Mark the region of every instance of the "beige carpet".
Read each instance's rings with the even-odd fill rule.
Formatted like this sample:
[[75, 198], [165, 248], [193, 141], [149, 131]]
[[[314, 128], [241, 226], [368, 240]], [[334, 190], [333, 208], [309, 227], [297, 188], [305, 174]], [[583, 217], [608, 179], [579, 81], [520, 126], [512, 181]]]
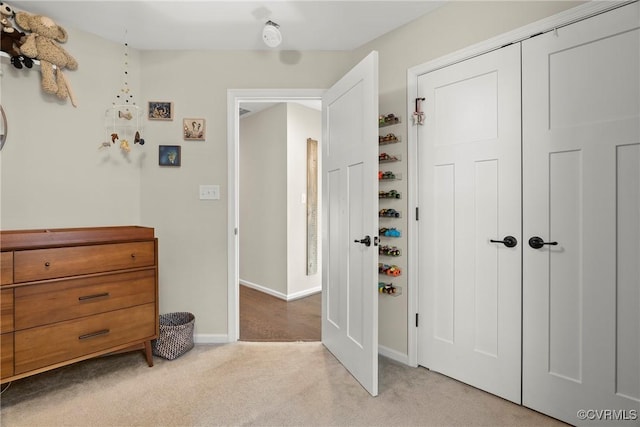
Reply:
[[197, 426], [242, 425], [278, 426], [285, 425], [308, 426], [360, 425], [367, 426], [499, 426], [549, 426], [562, 424], [540, 414], [421, 368], [411, 368], [380, 357], [380, 395], [373, 399], [364, 390], [320, 343], [238, 343], [223, 345], [200, 345], [173, 362], [157, 358], [154, 368], [147, 368], [141, 353], [122, 354], [84, 362], [15, 382], [1, 395], [1, 426]]

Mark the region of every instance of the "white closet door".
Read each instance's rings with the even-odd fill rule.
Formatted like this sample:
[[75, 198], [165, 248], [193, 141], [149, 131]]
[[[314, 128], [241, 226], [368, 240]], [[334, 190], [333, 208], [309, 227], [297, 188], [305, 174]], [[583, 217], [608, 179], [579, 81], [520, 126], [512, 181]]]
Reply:
[[[521, 193], [520, 45], [516, 44], [418, 77], [418, 94], [425, 98], [425, 124], [418, 129], [419, 199], [420, 212], [419, 241], [420, 321], [418, 347], [418, 364], [518, 403], [521, 398]], [[490, 240], [502, 241], [508, 236], [518, 241], [511, 247]]]
[[[639, 6], [635, 3], [528, 40], [523, 42], [523, 236], [525, 240], [523, 247], [523, 404], [572, 424], [637, 425], [640, 394], [640, 128]], [[532, 248], [527, 241], [538, 236], [544, 244], [539, 248]]]

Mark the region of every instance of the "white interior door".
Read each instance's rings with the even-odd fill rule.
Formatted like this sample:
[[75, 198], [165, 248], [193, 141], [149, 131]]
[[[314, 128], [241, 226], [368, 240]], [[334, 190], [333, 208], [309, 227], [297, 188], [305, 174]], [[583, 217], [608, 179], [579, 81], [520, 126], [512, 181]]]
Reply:
[[640, 83], [640, 21], [639, 6], [635, 3], [528, 40], [523, 42], [523, 195], [524, 239], [539, 237], [545, 244], [536, 250], [525, 241], [523, 253], [523, 404], [573, 424], [615, 424], [613, 420], [638, 426], [640, 394]]
[[418, 78], [418, 95], [424, 98], [425, 124], [418, 129], [419, 242], [420, 324], [418, 342], [418, 364], [518, 403], [521, 398], [521, 209], [520, 45], [516, 44], [423, 75]]
[[377, 192], [378, 118], [378, 53], [372, 52], [323, 95], [323, 141], [322, 145], [323, 177], [323, 288], [322, 311], [322, 342], [352, 374], [372, 396], [378, 394], [378, 307], [377, 270], [378, 250], [377, 246], [378, 202]]

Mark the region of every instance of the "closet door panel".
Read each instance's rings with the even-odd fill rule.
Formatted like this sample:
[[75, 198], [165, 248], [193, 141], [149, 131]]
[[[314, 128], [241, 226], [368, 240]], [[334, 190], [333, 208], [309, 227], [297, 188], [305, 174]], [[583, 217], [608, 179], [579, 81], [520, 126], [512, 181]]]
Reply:
[[[418, 80], [418, 93], [425, 98], [425, 125], [418, 128], [418, 168], [420, 217], [418, 242], [420, 284], [418, 358], [419, 364], [520, 404], [521, 384], [521, 206], [520, 45], [516, 44], [422, 75]], [[515, 246], [500, 243], [507, 235], [518, 240]]]
[[[634, 423], [640, 409], [639, 298], [638, 250], [640, 217], [638, 201], [640, 151], [635, 148], [640, 140], [640, 17], [638, 4], [634, 3], [527, 40], [522, 43], [523, 145], [523, 238], [540, 237], [545, 244], [541, 247], [527, 245], [523, 250], [523, 404], [572, 424]], [[581, 410], [616, 410], [612, 420], [593, 412], [582, 420], [577, 413]]]
[[640, 401], [640, 262], [640, 222], [638, 218], [638, 211], [640, 207], [640, 143], [617, 147], [617, 225], [617, 253], [627, 255], [618, 259], [616, 271], [617, 281], [617, 298], [616, 375], [616, 393]]

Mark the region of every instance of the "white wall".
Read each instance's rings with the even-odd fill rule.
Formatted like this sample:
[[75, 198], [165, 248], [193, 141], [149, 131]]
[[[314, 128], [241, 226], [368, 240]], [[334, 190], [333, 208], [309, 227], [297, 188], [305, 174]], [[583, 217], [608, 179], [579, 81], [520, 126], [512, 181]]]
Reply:
[[287, 104], [281, 103], [240, 120], [239, 145], [239, 179], [240, 183], [239, 200], [239, 275], [241, 283], [283, 298], [288, 294], [287, 281], [287, 182]]
[[[116, 147], [102, 153], [97, 147], [104, 141], [104, 112], [113, 102], [123, 83], [124, 44], [113, 43], [67, 27], [69, 35], [65, 48], [79, 61], [79, 70], [66, 72], [79, 101], [78, 109], [41, 93], [39, 75], [35, 70], [21, 73], [14, 71], [7, 58], [2, 58], [1, 100], [9, 119], [8, 142], [0, 154], [0, 216], [2, 229], [44, 228], [133, 224], [154, 227], [159, 238], [160, 312], [189, 311], [196, 315], [196, 332], [205, 340], [225, 340], [227, 331], [227, 214], [226, 93], [229, 88], [327, 88], [349, 68], [350, 52], [199, 52], [193, 51], [141, 52], [129, 49], [129, 86], [143, 108], [149, 100], [174, 102], [174, 121], [145, 121], [145, 147], [137, 146], [127, 161]], [[181, 122], [184, 117], [206, 118], [207, 141], [182, 141]], [[182, 166], [178, 168], [159, 168], [157, 146], [162, 144], [182, 145]], [[222, 198], [217, 201], [199, 201], [198, 189], [199, 184], [220, 184]]]
[[[135, 146], [126, 158], [117, 146], [99, 152], [98, 147], [106, 139], [104, 123], [105, 110], [111, 106], [124, 83], [125, 44], [114, 43], [68, 28], [69, 40], [64, 46], [79, 62], [78, 71], [64, 71], [78, 100], [78, 108], [41, 91], [39, 68], [17, 70], [9, 62], [9, 58], [1, 56], [2, 79], [1, 84], [2, 104], [8, 119], [8, 136], [6, 145], [0, 153], [0, 228], [15, 229], [140, 224], [140, 172], [143, 165], [151, 160], [146, 149]], [[140, 57], [137, 51], [130, 51], [128, 58], [128, 85], [137, 103], [142, 104], [141, 91]]]
[[307, 193], [307, 138], [318, 140], [318, 147], [319, 171], [321, 166], [322, 117], [321, 112], [295, 103], [287, 103], [287, 162], [288, 234], [287, 238], [288, 268], [288, 287], [287, 294], [289, 298], [302, 297], [321, 290], [322, 282], [321, 267], [322, 259], [321, 196], [322, 192], [321, 181], [321, 176], [318, 176], [318, 245], [317, 249], [318, 257], [317, 262], [318, 268], [316, 273], [312, 275], [307, 275], [307, 204], [301, 202], [301, 196]]
[[[2, 102], [10, 122], [8, 143], [0, 154], [0, 225], [1, 229], [138, 224], [154, 227], [159, 238], [160, 312], [187, 310], [196, 315], [196, 332], [203, 340], [225, 340], [227, 328], [227, 207], [226, 98], [228, 89], [257, 88], [327, 88], [372, 49], [380, 51], [380, 111], [406, 114], [406, 69], [579, 4], [575, 2], [450, 2], [434, 12], [353, 52], [288, 52], [178, 51], [129, 52], [130, 86], [142, 106], [149, 100], [174, 101], [174, 121], [145, 123], [146, 145], [128, 162], [113, 148], [108, 155], [97, 150], [104, 137], [103, 117], [105, 109], [110, 106], [122, 80], [123, 46], [68, 28], [69, 42], [64, 45], [78, 60], [80, 69], [66, 73], [80, 102], [77, 109], [40, 93], [38, 72], [14, 73], [6, 58], [2, 58]], [[401, 355], [407, 353], [407, 297], [380, 299], [380, 343]], [[186, 117], [206, 118], [207, 141], [182, 141], [181, 118]], [[181, 168], [161, 168], [156, 164], [159, 144], [183, 145]], [[221, 200], [199, 201], [199, 184], [220, 184]], [[406, 129], [399, 131], [406, 142]]]
[[[383, 150], [400, 154], [404, 161], [392, 166], [385, 164], [384, 170], [393, 170], [407, 177], [407, 130], [411, 125], [411, 119], [406, 116], [408, 102], [406, 93], [407, 69], [533, 22], [578, 5], [583, 2], [527, 1], [453, 1], [420, 18], [365, 45], [354, 51], [354, 60], [360, 60], [372, 50], [379, 51], [379, 114], [393, 113], [400, 116], [405, 125], [380, 129], [382, 135], [391, 132], [401, 136], [403, 143], [381, 148]], [[379, 296], [379, 343], [393, 354], [407, 355], [408, 332], [407, 325], [409, 298], [416, 298], [406, 292], [397, 297]], [[393, 280], [394, 285], [400, 285], [406, 290], [407, 256], [393, 260], [404, 270], [403, 276]], [[404, 215], [398, 223], [404, 235], [397, 244], [406, 255], [407, 243], [406, 231], [409, 215]], [[393, 208], [409, 213], [413, 208], [406, 206], [406, 197]], [[405, 177], [395, 188], [407, 195], [407, 182]]]
[[[155, 227], [159, 238], [160, 312], [188, 310], [196, 316], [195, 333], [204, 341], [226, 340], [227, 326], [227, 248], [228, 212], [226, 135], [227, 117], [227, 90], [249, 88], [299, 88], [310, 89], [327, 88], [350, 68], [351, 52], [302, 52], [297, 55], [272, 51], [238, 52], [230, 51], [154, 51], [141, 53], [143, 94], [144, 99], [174, 101], [176, 120], [169, 122], [154, 122], [147, 127], [148, 151], [155, 158], [158, 144], [182, 144], [182, 167], [169, 170], [160, 168], [152, 162], [144, 167], [142, 173], [142, 223]], [[181, 142], [181, 117], [204, 117], [207, 121], [207, 137], [205, 142]], [[198, 185], [204, 183], [221, 185], [221, 199], [217, 201], [198, 201]]]

